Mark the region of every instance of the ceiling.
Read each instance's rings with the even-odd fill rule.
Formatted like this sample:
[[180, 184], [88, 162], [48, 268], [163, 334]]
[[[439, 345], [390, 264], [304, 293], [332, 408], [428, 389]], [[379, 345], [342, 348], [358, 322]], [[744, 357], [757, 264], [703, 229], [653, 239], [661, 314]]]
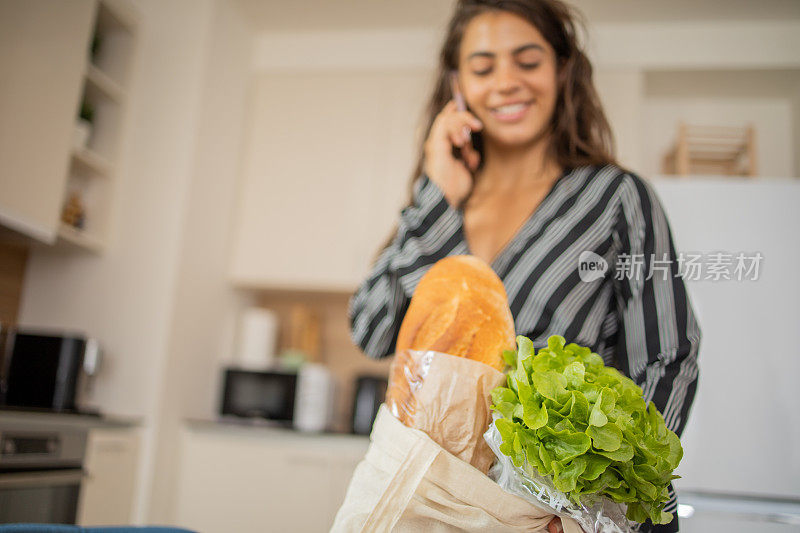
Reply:
[[[325, 30], [425, 27], [443, 27], [456, 0], [234, 0], [256, 31], [280, 31]], [[755, 20], [773, 20], [800, 19], [800, 0], [575, 0], [570, 2], [584, 12], [589, 23], [622, 23], [656, 21]]]

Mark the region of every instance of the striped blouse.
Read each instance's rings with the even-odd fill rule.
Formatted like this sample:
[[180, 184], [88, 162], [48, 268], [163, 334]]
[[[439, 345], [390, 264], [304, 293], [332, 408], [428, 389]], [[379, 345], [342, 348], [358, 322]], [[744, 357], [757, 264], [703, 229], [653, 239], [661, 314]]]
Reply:
[[[662, 206], [651, 185], [638, 176], [613, 165], [579, 167], [565, 170], [533, 213], [491, 264], [507, 291], [517, 333], [531, 338], [536, 349], [544, 347], [549, 336], [558, 334], [601, 355], [606, 363], [616, 367], [642, 386], [646, 400], [652, 400], [664, 416], [667, 426], [680, 436], [696, 391], [698, 374], [697, 359], [701, 333], [682, 278], [668, 221]], [[379, 256], [370, 273], [352, 297], [349, 309], [353, 341], [370, 357], [381, 358], [393, 353], [401, 322], [418, 281], [436, 261], [446, 256], [471, 253], [465, 237], [462, 212], [449, 206], [438, 186], [423, 175], [415, 184], [412, 205], [402, 210], [395, 239]], [[579, 274], [579, 256], [588, 250], [603, 258], [608, 266], [603, 274], [584, 282]], [[664, 510], [675, 512], [674, 497]], [[616, 268], [627, 263], [627, 271]]]

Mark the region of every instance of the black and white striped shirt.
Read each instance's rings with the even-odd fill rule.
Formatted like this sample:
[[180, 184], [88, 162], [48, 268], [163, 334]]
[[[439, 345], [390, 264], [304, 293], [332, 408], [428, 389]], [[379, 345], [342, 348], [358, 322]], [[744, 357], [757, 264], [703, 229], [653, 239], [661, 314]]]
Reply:
[[[646, 400], [652, 400], [664, 416], [667, 426], [680, 436], [697, 388], [697, 359], [701, 333], [681, 276], [669, 225], [662, 206], [651, 185], [638, 176], [614, 165], [581, 167], [565, 170], [535, 211], [491, 264], [507, 291], [517, 333], [531, 338], [536, 349], [546, 346], [547, 337], [558, 334], [601, 355], [606, 363], [617, 367], [642, 387]], [[449, 205], [438, 187], [423, 174], [414, 187], [413, 204], [402, 211], [396, 236], [391, 244], [381, 253], [370, 273], [350, 301], [350, 316], [353, 340], [371, 357], [381, 358], [394, 352], [399, 327], [417, 283], [434, 263], [445, 256], [471, 253], [464, 234], [463, 214]], [[592, 251], [604, 259], [609, 267], [604, 275], [592, 281], [581, 281], [577, 261], [583, 251]], [[618, 275], [618, 259], [638, 256], [643, 260], [642, 275]], [[664, 510], [675, 513], [674, 497]], [[649, 275], [654, 262], [662, 268]]]

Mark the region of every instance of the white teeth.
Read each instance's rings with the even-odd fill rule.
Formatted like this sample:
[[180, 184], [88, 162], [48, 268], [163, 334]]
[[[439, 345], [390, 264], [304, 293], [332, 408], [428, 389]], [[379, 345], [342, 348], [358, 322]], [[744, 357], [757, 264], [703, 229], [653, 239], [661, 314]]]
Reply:
[[516, 104], [503, 106], [492, 109], [494, 111], [501, 114], [512, 114], [520, 111], [525, 108], [528, 104], [519, 103], [521, 104]]

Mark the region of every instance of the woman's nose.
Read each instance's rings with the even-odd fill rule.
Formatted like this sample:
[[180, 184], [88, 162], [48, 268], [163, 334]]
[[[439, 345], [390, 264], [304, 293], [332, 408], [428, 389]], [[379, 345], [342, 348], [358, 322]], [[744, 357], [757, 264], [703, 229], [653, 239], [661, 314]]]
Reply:
[[496, 70], [496, 87], [498, 92], [505, 93], [512, 92], [518, 88], [520, 83], [518, 75], [513, 66], [514, 65], [500, 65]]

